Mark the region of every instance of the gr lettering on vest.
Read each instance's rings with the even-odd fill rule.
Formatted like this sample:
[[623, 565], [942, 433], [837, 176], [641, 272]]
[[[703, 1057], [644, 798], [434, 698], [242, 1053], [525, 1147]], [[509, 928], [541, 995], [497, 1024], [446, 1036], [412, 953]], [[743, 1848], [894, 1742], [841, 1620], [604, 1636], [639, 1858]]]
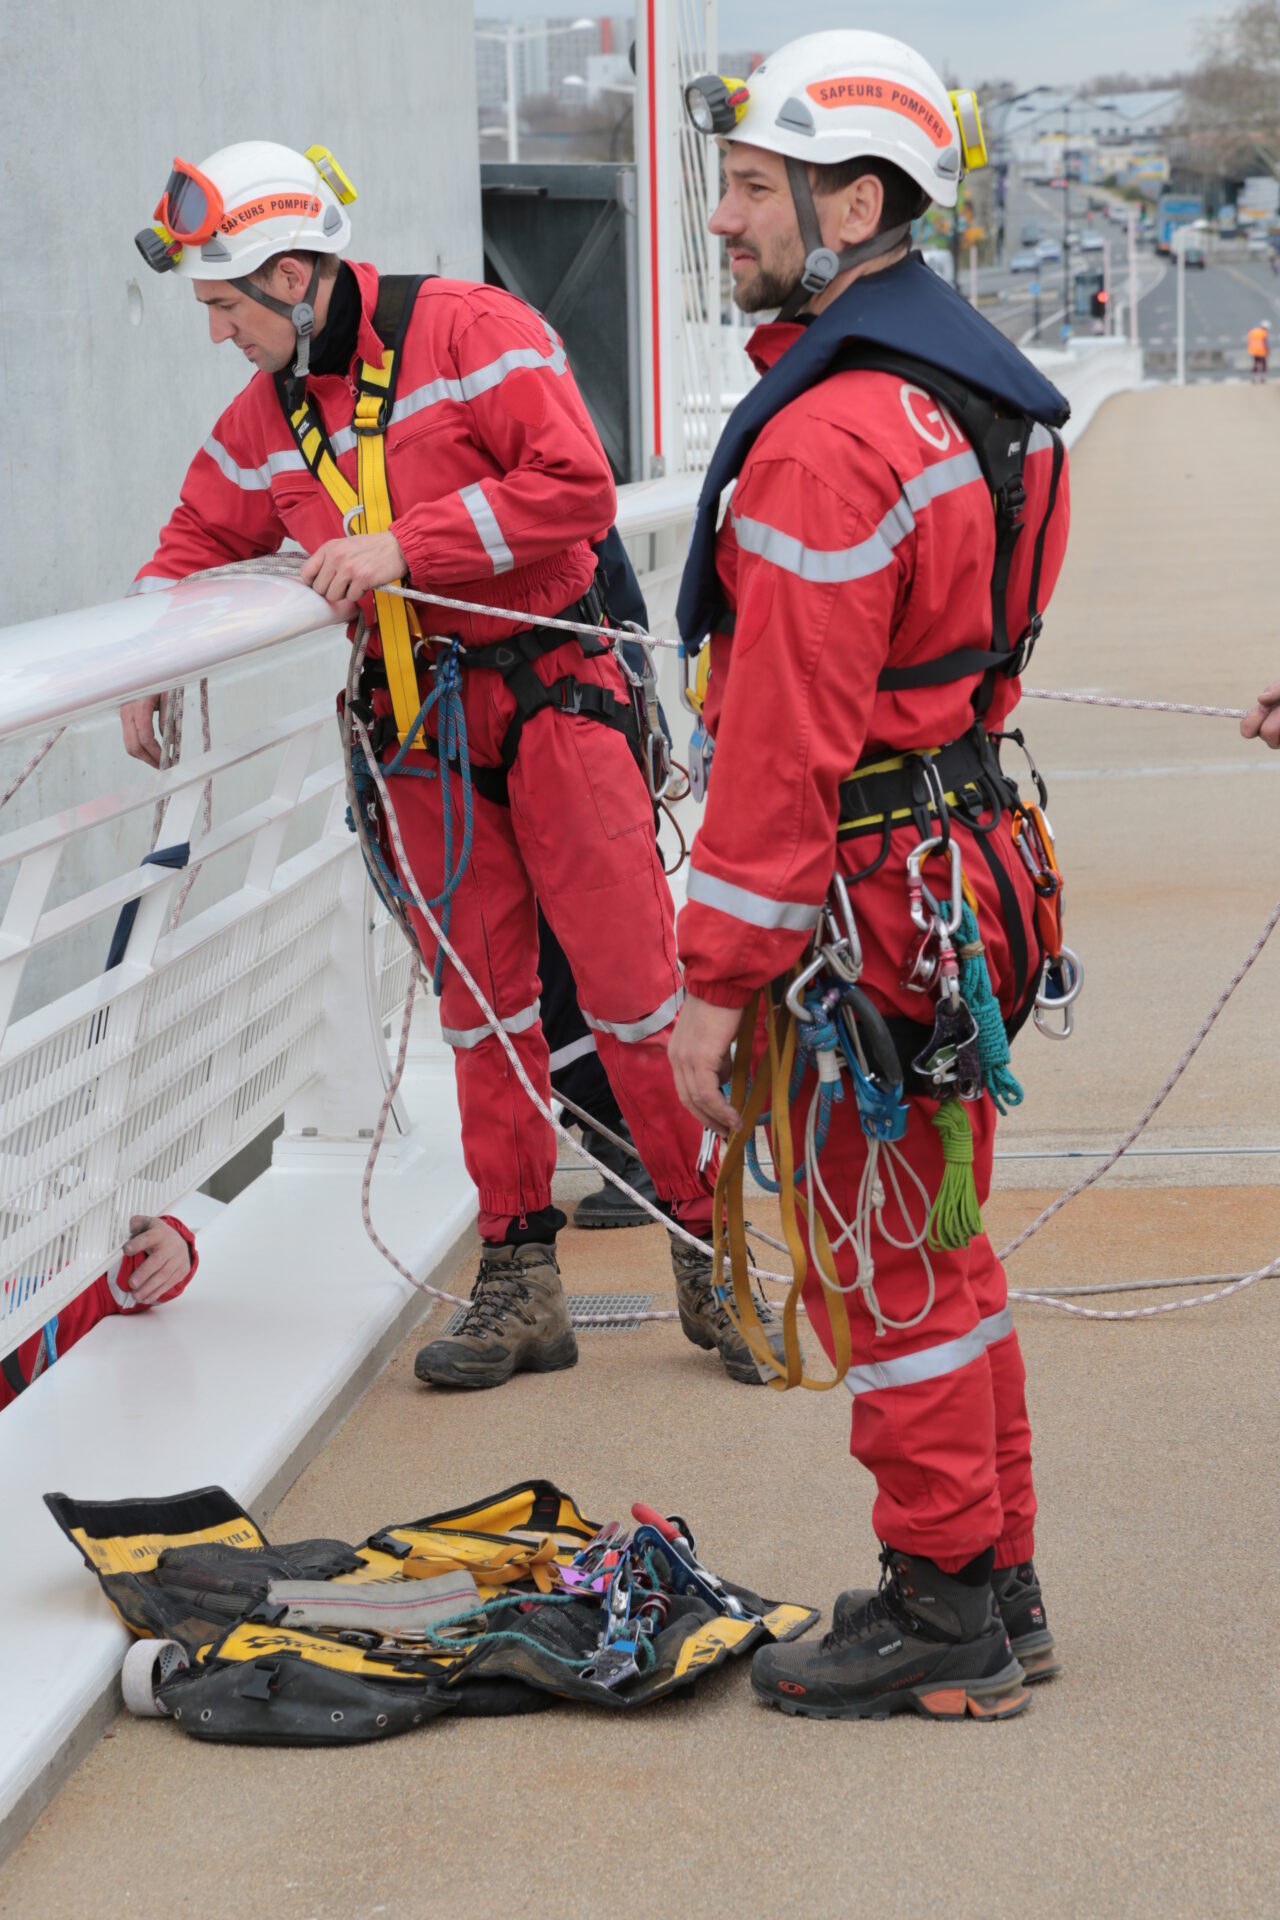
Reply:
[[813, 83], [805, 89], [816, 104], [827, 109], [837, 109], [859, 104], [871, 104], [909, 119], [924, 131], [936, 148], [943, 149], [951, 143], [954, 131], [930, 103], [912, 90], [866, 76], [847, 76]]

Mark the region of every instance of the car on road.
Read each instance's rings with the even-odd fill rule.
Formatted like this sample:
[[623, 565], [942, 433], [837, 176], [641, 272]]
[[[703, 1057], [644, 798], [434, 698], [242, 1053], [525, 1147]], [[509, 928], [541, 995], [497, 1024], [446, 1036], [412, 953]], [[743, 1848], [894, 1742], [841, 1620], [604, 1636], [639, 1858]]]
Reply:
[[1013, 273], [1035, 272], [1038, 268], [1040, 263], [1036, 253], [1029, 250], [1023, 250], [1015, 254], [1009, 262], [1009, 270]]
[[1023, 226], [1021, 234], [1021, 241], [1024, 246], [1030, 246], [1035, 244], [1042, 238], [1041, 227], [1030, 221]]
[[1203, 270], [1206, 264], [1206, 258], [1203, 248], [1194, 243], [1185, 245], [1182, 250], [1186, 269], [1196, 268]]
[[1080, 242], [1080, 250], [1082, 254], [1104, 253], [1107, 244], [1102, 237], [1095, 233], [1087, 233]]
[[1037, 260], [1041, 262], [1057, 262], [1061, 260], [1061, 250], [1057, 242], [1049, 239], [1044, 239], [1036, 246], [1035, 253]]
[[1271, 249], [1271, 241], [1268, 235], [1261, 233], [1252, 233], [1248, 238], [1246, 250], [1250, 255], [1262, 255], [1268, 253]]
[[1081, 246], [1081, 237], [1077, 230], [1073, 229], [1069, 229], [1066, 234], [1065, 239], [1065, 243], [1068, 249], [1079, 249]]

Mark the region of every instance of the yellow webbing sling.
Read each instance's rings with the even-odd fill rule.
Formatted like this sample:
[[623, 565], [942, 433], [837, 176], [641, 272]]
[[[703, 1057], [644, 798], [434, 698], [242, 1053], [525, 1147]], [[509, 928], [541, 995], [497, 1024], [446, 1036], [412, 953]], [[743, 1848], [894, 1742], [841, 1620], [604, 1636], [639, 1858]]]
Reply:
[[[417, 281], [409, 283], [395, 345], [385, 345], [380, 369], [361, 359], [357, 371], [358, 391], [353, 423], [358, 452], [358, 492], [353, 490], [340, 471], [320, 420], [306, 399], [288, 415], [294, 437], [309, 470], [322, 485], [342, 515], [344, 532], [350, 534], [354, 520], [361, 520], [360, 532], [374, 534], [389, 531], [394, 517], [387, 479], [385, 436], [390, 417], [401, 345], [416, 293]], [[421, 706], [413, 647], [413, 637], [421, 637], [421, 627], [410, 603], [399, 596], [374, 589], [376, 616], [399, 742], [404, 743]]]
[[[835, 1376], [824, 1379], [805, 1374], [796, 1319], [809, 1266], [807, 1232], [800, 1225], [800, 1215], [808, 1221], [810, 1204], [797, 1189], [789, 1101], [787, 1097], [796, 1047], [795, 1022], [786, 1007], [776, 1012], [766, 989], [764, 999], [768, 1048], [752, 1083], [750, 1066], [761, 996], [758, 992], [744, 1012], [736, 1047], [730, 1102], [743, 1118], [723, 1150], [714, 1198], [713, 1285], [722, 1287], [727, 1241], [733, 1296], [725, 1305], [771, 1387], [782, 1392], [795, 1386], [824, 1391], [840, 1384], [851, 1362], [851, 1335], [846, 1296], [840, 1284], [824, 1223], [815, 1210], [811, 1221], [818, 1278], [829, 1317], [834, 1347]], [[793, 1279], [781, 1312], [785, 1364], [778, 1364], [759, 1318], [750, 1280], [743, 1193], [746, 1148], [775, 1088], [780, 1096], [772, 1101], [769, 1122], [770, 1146], [780, 1193], [783, 1231], [793, 1264]]]

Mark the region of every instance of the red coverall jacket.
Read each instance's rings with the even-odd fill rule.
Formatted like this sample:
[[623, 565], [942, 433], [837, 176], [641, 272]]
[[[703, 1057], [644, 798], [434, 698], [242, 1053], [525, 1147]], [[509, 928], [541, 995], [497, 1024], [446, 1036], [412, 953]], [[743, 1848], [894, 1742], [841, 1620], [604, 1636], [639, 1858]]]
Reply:
[[[110, 1315], [150, 1310], [128, 1292], [127, 1282], [145, 1257], [124, 1255], [117, 1267], [103, 1274], [56, 1315], [55, 1354], [59, 1359], [99, 1322]], [[44, 1329], [17, 1346], [16, 1360], [23, 1379], [29, 1384], [43, 1368], [39, 1363], [39, 1351], [45, 1339]], [[175, 1299], [183, 1292], [197, 1271], [198, 1257], [193, 1233], [177, 1217], [161, 1217], [183, 1237], [191, 1253], [188, 1275], [154, 1304], [163, 1304]], [[0, 1410], [9, 1405], [17, 1394], [0, 1372]]]
[[[970, 728], [976, 676], [938, 687], [878, 694], [879, 671], [928, 661], [961, 646], [990, 647], [994, 514], [975, 456], [954, 419], [927, 393], [886, 372], [838, 371], [793, 401], [766, 425], [745, 461], [718, 538], [718, 572], [736, 623], [732, 640], [714, 635], [706, 721], [717, 742], [705, 817], [693, 849], [687, 906], [679, 918], [679, 947], [689, 993], [718, 1005], [735, 1007], [798, 961], [837, 866], [838, 785], [861, 759], [949, 743]], [[919, 995], [903, 995], [897, 970], [910, 933], [897, 835], [883, 873], [852, 894], [860, 924], [870, 909], [869, 890], [901, 901], [901, 930], [867, 946], [864, 981], [889, 1008], [921, 1021], [928, 1017]], [[1027, 503], [1008, 590], [1008, 627], [1015, 639], [1024, 624], [1034, 542], [1049, 498], [1052, 452], [1048, 433], [1037, 429], [1026, 466]], [[1065, 552], [1069, 510], [1065, 466], [1044, 551], [1039, 598], [1047, 605]], [[773, 322], [755, 330], [748, 351], [763, 372], [801, 332], [797, 323]], [[1018, 682], [1000, 677], [986, 719], [998, 730], [1018, 700]], [[852, 871], [875, 856], [879, 840], [840, 841], [840, 870]], [[965, 863], [980, 896], [990, 887], [980, 862]]]
[[[411, 584], [463, 598], [552, 616], [587, 590], [597, 567], [589, 542], [611, 526], [617, 500], [609, 467], [567, 367], [563, 346], [541, 317], [505, 291], [483, 285], [437, 279], [424, 283], [405, 342], [385, 451], [393, 507], [406, 502], [390, 528], [406, 558]], [[340, 512], [306, 468], [268, 374], [259, 371], [225, 411], [189, 468], [179, 505], [162, 531], [155, 557], [141, 570], [134, 590], [171, 585], [192, 572], [275, 551], [290, 537], [308, 552], [343, 534]], [[354, 363], [348, 375], [312, 375], [307, 384], [345, 479], [357, 486]], [[352, 262], [362, 308], [356, 356], [380, 367], [383, 348], [372, 328], [379, 276], [373, 265]], [[479, 645], [509, 635], [511, 623], [422, 608], [424, 630], [458, 634]], [[363, 608], [372, 625], [373, 594]]]

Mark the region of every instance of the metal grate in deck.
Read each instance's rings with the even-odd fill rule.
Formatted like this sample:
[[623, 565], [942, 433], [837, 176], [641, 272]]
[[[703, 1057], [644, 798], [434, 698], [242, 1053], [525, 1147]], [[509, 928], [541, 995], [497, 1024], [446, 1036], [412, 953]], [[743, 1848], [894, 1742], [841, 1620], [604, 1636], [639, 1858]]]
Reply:
[[[571, 1319], [576, 1330], [584, 1332], [636, 1330], [642, 1323], [640, 1316], [652, 1309], [654, 1296], [650, 1293], [590, 1293], [566, 1295]], [[458, 1308], [443, 1328], [445, 1337], [457, 1331], [465, 1317], [465, 1309]]]

